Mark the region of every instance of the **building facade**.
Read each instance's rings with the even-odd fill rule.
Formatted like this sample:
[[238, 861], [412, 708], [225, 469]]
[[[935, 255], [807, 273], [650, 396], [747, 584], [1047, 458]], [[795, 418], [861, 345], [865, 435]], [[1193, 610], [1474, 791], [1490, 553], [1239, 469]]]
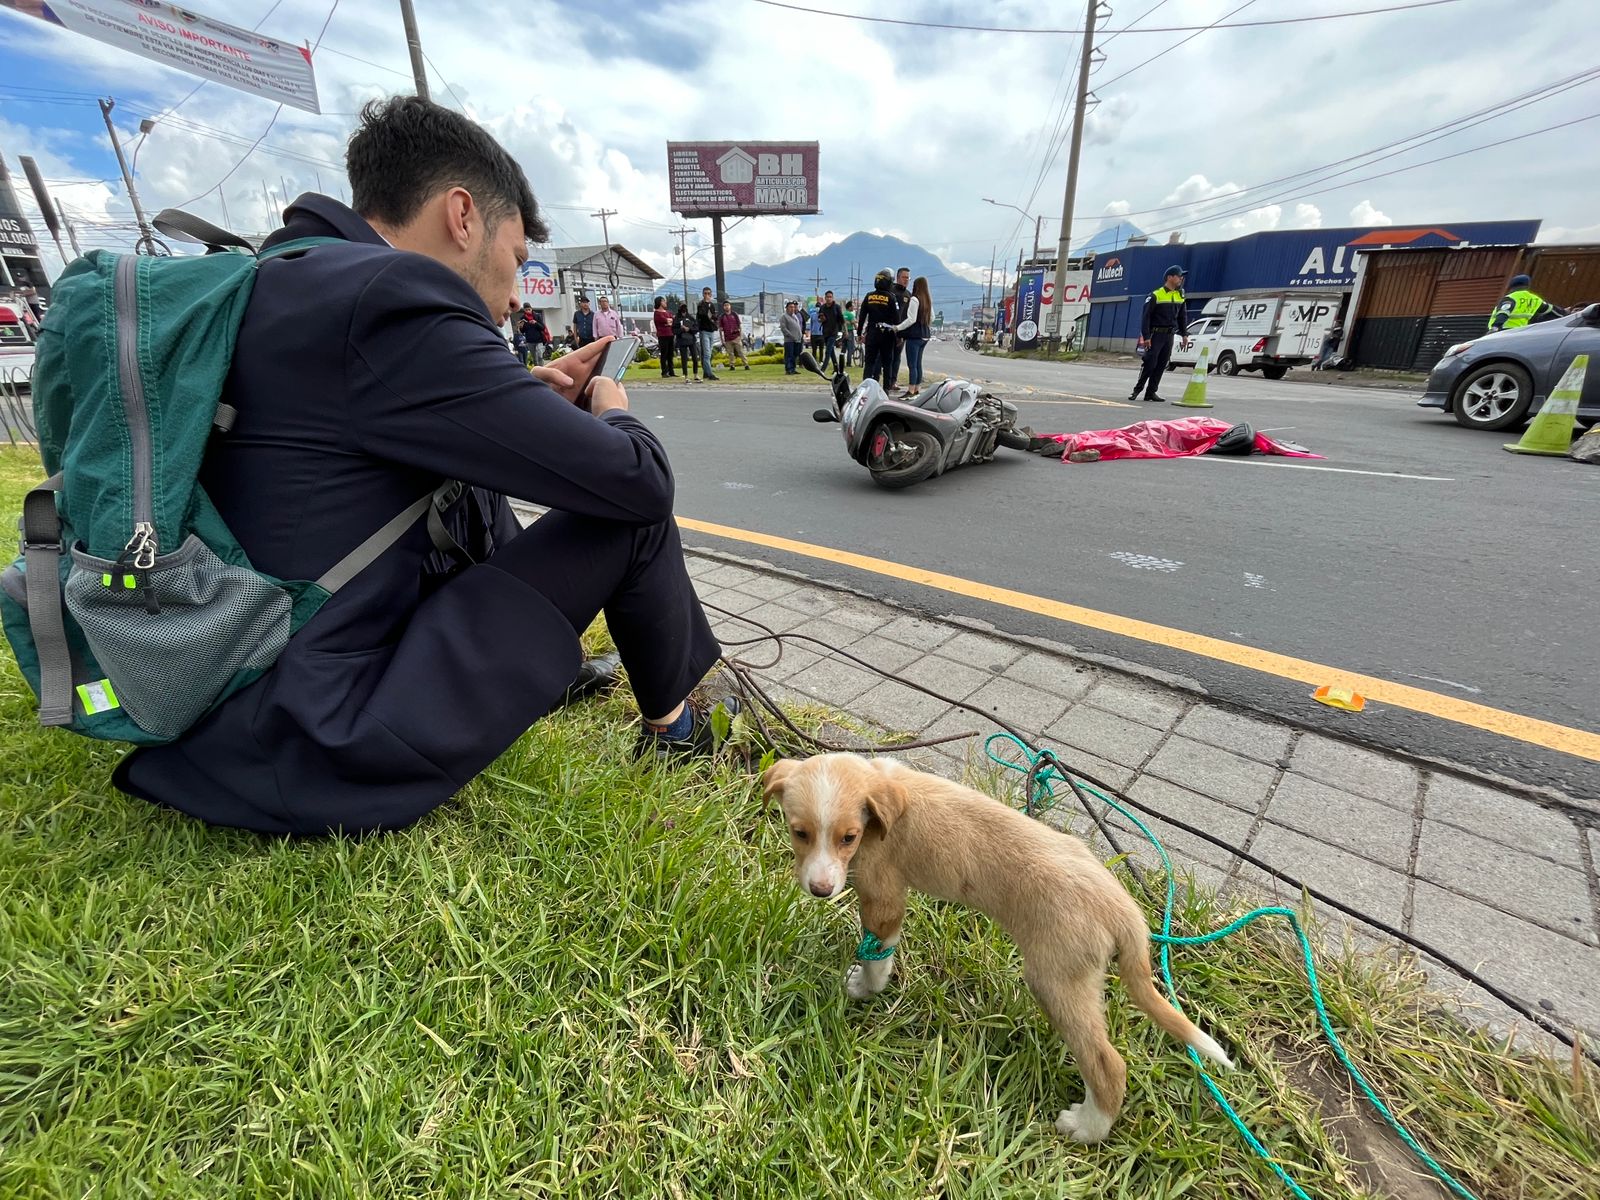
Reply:
[[1541, 223], [1537, 220], [1470, 222], [1431, 226], [1388, 226], [1258, 232], [1228, 241], [1128, 246], [1096, 257], [1087, 338], [1088, 348], [1132, 351], [1139, 336], [1144, 297], [1161, 285], [1165, 270], [1174, 264], [1187, 270], [1185, 291], [1196, 313], [1208, 299], [1220, 296], [1249, 296], [1289, 292], [1334, 297], [1347, 304], [1368, 251], [1462, 246], [1525, 245], [1535, 239]]

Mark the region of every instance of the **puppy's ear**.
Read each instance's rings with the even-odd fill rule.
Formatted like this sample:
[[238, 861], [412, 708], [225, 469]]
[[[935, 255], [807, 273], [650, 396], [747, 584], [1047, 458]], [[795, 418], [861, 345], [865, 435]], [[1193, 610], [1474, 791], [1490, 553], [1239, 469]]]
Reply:
[[904, 813], [909, 803], [909, 793], [905, 786], [897, 780], [884, 776], [873, 780], [865, 798], [865, 804], [869, 814], [887, 833]]
[[780, 759], [767, 768], [762, 776], [763, 798], [769, 800], [781, 796], [783, 787], [787, 780], [801, 765], [798, 760], [788, 759]]

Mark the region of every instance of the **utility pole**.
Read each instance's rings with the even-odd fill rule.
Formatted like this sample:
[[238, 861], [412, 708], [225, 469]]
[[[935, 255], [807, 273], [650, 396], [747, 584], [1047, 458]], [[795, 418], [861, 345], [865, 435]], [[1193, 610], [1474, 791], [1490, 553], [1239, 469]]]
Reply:
[[135, 246], [135, 253], [150, 255], [158, 255], [158, 242], [154, 235], [154, 231], [146, 219], [120, 142], [116, 134], [110, 115], [115, 105], [114, 99], [105, 99], [97, 101], [120, 167], [140, 232], [140, 237]]
[[992, 248], [991, 258], [991, 262], [986, 275], [985, 309], [991, 308], [992, 294], [992, 279], [994, 268], [995, 257], [998, 247]]
[[1042, 214], [1036, 217], [1033, 247], [1032, 262], [1037, 263], [1039, 255], [1039, 244], [1042, 221]]
[[588, 214], [601, 220], [605, 242], [603, 256], [610, 285], [610, 300], [613, 305], [618, 305], [618, 281], [609, 236], [608, 220], [610, 216], [617, 215], [617, 210], [607, 210], [603, 208], [599, 212]]
[[232, 227], [231, 217], [226, 202], [225, 192], [220, 186], [217, 190], [224, 219], [223, 227], [231, 231]]
[[815, 277], [816, 296], [820, 299], [822, 292], [822, 277], [819, 265]]
[[680, 260], [682, 276], [682, 292], [681, 303], [687, 304], [688, 297], [687, 290], [687, 259], [685, 239], [687, 235], [695, 231], [685, 225], [676, 230], [668, 231], [679, 237], [680, 245]]
[[81, 251], [74, 227], [67, 217], [58, 199], [54, 203], [61, 223], [66, 230], [69, 241], [72, 246], [75, 257], [81, 257]]
[[261, 181], [266, 212], [265, 224], [264, 228], [270, 231], [275, 228], [275, 223], [271, 194], [263, 177]]
[[414, 79], [416, 95], [425, 100], [431, 100], [426, 74], [424, 61], [416, 19], [411, 0], [400, 0], [400, 5]]
[[45, 183], [34, 158], [23, 155], [20, 160], [45, 224], [53, 240], [64, 265], [69, 262], [61, 236], [61, 223], [57, 206], [52, 201]]
[[1066, 283], [1078, 173], [1088, 94], [1088, 77], [1091, 69], [1094, 35], [1100, 0], [1088, 0], [1077, 84], [1076, 108], [1069, 155], [1067, 179], [1063, 202], [1062, 221], [1055, 268], [1054, 297], [1051, 307], [1051, 329], [1047, 345], [1048, 353], [1055, 354], [1061, 342]]

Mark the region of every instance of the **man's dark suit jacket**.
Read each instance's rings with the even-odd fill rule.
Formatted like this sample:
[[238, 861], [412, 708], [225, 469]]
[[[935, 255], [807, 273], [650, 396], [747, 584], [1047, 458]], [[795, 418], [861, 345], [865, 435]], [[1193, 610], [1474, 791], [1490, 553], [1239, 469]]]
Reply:
[[[314, 193], [298, 198], [267, 245], [313, 235], [344, 240], [261, 263], [222, 399], [237, 410], [237, 423], [208, 453], [201, 481], [256, 568], [284, 580], [314, 580], [398, 513], [447, 479], [476, 486], [493, 535], [503, 544], [518, 531], [503, 495], [634, 526], [659, 523], [671, 517], [674, 485], [664, 450], [652, 432], [626, 411], [591, 417], [530, 376], [513, 355], [480, 298], [462, 277], [430, 258], [393, 249], [357, 213]], [[561, 613], [535, 589], [505, 571], [471, 567], [440, 586], [426, 524], [420, 520], [399, 542], [340, 591], [293, 637], [277, 664], [258, 681], [231, 697], [175, 743], [130, 753], [114, 774], [119, 789], [210, 821], [271, 832], [306, 833], [405, 825], [461, 788], [561, 697], [582, 659], [577, 636]], [[451, 517], [459, 531], [467, 515], [465, 501]]]

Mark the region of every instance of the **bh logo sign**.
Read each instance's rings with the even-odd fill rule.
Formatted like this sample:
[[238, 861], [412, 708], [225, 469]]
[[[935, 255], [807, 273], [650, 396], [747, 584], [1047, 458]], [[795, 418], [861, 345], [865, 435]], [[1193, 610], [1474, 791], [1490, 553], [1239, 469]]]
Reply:
[[520, 293], [524, 299], [537, 303], [554, 301], [557, 293], [556, 280], [550, 265], [544, 262], [530, 258], [523, 263], [520, 269]]

